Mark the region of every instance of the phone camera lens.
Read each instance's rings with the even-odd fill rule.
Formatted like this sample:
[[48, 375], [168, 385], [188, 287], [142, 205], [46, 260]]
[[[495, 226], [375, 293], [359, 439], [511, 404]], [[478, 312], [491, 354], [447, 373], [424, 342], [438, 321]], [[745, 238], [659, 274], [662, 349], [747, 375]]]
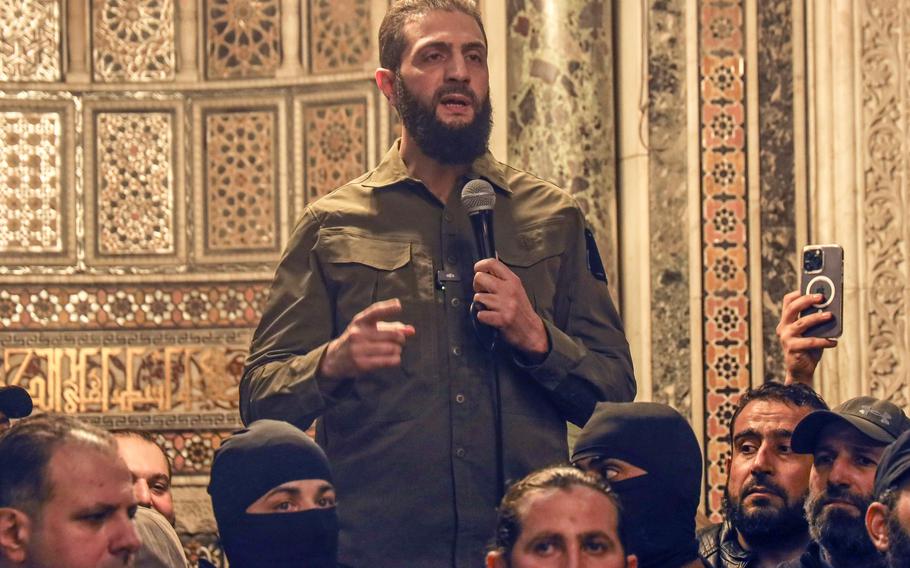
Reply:
[[821, 270], [823, 265], [823, 252], [819, 249], [812, 249], [804, 253], [803, 260], [805, 272], [815, 272]]

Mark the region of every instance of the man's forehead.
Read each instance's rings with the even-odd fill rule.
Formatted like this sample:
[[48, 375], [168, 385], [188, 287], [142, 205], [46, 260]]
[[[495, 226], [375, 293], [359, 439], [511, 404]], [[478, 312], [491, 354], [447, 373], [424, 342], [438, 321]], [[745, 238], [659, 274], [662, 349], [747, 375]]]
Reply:
[[772, 400], [757, 400], [748, 403], [737, 417], [734, 426], [734, 437], [743, 430], [753, 428], [758, 424], [765, 425], [769, 428], [775, 429], [775, 425], [790, 425], [792, 429], [803, 418], [815, 409], [798, 406], [782, 401]]
[[418, 49], [424, 45], [436, 42], [463, 44], [474, 42], [479, 42], [485, 45], [483, 33], [476, 20], [470, 15], [460, 11], [434, 10], [410, 17], [402, 28], [403, 34], [407, 41], [409, 52]]

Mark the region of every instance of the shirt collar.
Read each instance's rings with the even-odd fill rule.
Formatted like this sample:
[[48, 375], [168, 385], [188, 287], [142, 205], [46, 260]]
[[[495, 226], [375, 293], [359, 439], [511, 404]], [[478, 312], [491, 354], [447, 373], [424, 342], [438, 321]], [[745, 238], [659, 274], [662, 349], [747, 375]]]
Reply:
[[[390, 186], [408, 180], [418, 182], [409, 173], [399, 153], [401, 139], [397, 139], [384, 157], [380, 164], [371, 172], [366, 180], [362, 182], [363, 187], [380, 188]], [[484, 155], [475, 160], [472, 165], [472, 172], [478, 176], [488, 181], [495, 187], [507, 193], [513, 192], [509, 187], [504, 165], [497, 161], [488, 150]]]

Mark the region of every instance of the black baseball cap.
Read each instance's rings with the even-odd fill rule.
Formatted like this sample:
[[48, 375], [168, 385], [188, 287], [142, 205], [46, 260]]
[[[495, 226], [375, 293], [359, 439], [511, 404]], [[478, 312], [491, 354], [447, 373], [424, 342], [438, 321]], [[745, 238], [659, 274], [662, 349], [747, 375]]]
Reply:
[[24, 388], [14, 385], [8, 385], [4, 386], [0, 386], [0, 412], [11, 418], [21, 418], [27, 416], [32, 412], [33, 406], [32, 400], [28, 392]]
[[817, 410], [804, 417], [797, 425], [792, 435], [791, 444], [795, 452], [805, 454], [813, 453], [819, 434], [824, 427], [834, 422], [841, 421], [852, 426], [865, 436], [877, 442], [888, 444], [892, 443], [904, 432], [910, 428], [910, 421], [901, 409], [890, 402], [867, 396], [862, 396], [848, 400], [831, 410]]
[[879, 499], [886, 490], [897, 487], [907, 480], [907, 475], [910, 471], [910, 430], [904, 433], [885, 450], [877, 468], [874, 482], [873, 495], [875, 499]]

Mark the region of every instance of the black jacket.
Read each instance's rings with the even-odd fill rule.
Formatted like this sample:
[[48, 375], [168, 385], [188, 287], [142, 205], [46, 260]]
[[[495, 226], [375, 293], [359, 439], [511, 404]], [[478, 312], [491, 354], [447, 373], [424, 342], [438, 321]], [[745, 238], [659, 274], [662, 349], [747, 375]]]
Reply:
[[699, 553], [710, 568], [747, 568], [751, 566], [751, 554], [742, 548], [737, 538], [735, 529], [726, 521], [708, 527], [699, 531], [697, 535], [699, 542]]

